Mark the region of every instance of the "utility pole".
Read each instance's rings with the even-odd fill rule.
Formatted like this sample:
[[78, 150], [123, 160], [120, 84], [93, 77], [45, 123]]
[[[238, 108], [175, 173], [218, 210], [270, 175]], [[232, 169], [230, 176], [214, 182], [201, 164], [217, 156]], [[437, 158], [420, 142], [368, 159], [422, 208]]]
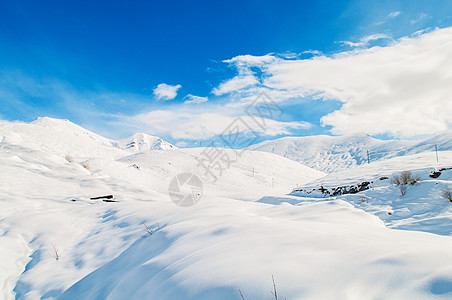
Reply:
[[367, 156], [368, 164], [370, 164], [369, 152], [367, 149]]
[[437, 162], [438, 164], [438, 161], [439, 163], [438, 158], [437, 145], [435, 145], [436, 158]]

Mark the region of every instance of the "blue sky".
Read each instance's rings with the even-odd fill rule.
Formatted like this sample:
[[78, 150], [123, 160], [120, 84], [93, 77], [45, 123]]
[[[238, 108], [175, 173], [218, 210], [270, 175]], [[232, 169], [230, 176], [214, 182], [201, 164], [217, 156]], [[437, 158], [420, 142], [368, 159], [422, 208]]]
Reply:
[[[417, 136], [409, 129], [392, 130], [350, 121], [346, 124], [340, 121], [357, 110], [342, 111], [340, 107], [366, 105], [348, 101], [355, 94], [359, 87], [342, 83], [304, 80], [288, 86], [275, 81], [299, 76], [291, 71], [293, 67], [305, 69], [305, 62], [318, 59], [324, 62], [308, 67], [314, 74], [326, 68], [338, 69], [330, 60], [338, 60], [338, 54], [353, 56], [346, 62], [352, 65], [382, 47], [393, 47], [394, 57], [400, 57], [396, 51], [410, 51], [412, 45], [399, 50], [406, 39], [424, 39], [452, 25], [452, 2], [444, 0], [422, 1], [148, 1], [12, 1], [0, 0], [0, 119], [30, 121], [39, 116], [48, 116], [67, 119], [112, 138], [124, 137], [138, 131], [161, 136], [175, 143], [195, 145], [202, 140], [207, 143], [236, 117], [243, 115], [243, 107], [263, 91], [270, 94], [285, 112], [269, 130], [261, 134], [261, 139], [274, 138], [286, 135], [345, 134], [360, 132], [383, 137], [395, 136], [408, 137]], [[446, 57], [444, 37], [450, 33], [444, 32], [430, 39], [439, 52], [433, 55]], [[445, 118], [441, 124], [432, 124], [430, 129], [415, 132], [424, 135], [450, 128], [450, 119]], [[373, 74], [358, 68], [350, 80]], [[373, 87], [364, 82], [359, 86], [368, 88], [365, 96], [372, 94]], [[372, 96], [368, 96], [370, 103], [384, 102]], [[423, 57], [425, 50], [420, 49], [413, 57]], [[428, 66], [419, 66], [426, 75], [429, 71]], [[326, 77], [302, 73], [301, 77]], [[373, 63], [368, 63], [371, 69], [378, 57], [375, 53]], [[377, 76], [385, 85], [389, 79]], [[158, 93], [170, 91], [170, 97]], [[394, 92], [395, 100], [402, 96]], [[184, 103], [191, 100], [203, 103]]]

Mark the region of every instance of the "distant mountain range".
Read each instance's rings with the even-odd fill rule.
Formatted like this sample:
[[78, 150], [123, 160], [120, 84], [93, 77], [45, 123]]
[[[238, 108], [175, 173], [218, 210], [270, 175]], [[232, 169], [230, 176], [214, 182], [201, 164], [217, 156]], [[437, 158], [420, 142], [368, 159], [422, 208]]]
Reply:
[[[300, 137], [287, 137], [266, 141], [250, 146], [249, 150], [273, 153], [298, 162], [322, 172], [333, 173], [367, 163], [369, 157], [370, 162], [388, 159], [395, 157], [432, 151], [432, 160], [436, 160], [434, 152], [436, 144], [438, 151], [452, 150], [452, 130], [429, 138], [418, 140], [380, 140], [363, 134], [344, 136], [328, 136], [324, 135]], [[150, 150], [166, 150], [177, 149], [177, 147], [156, 136], [152, 136], [144, 133], [136, 133], [129, 137], [119, 140], [108, 139], [81, 127], [67, 120], [42, 117], [30, 123], [16, 122], [0, 122], [0, 142], [4, 141], [10, 144], [23, 145], [25, 141], [28, 148], [37, 149], [44, 149], [62, 155], [69, 155], [80, 158], [91, 158], [96, 157], [117, 159], [132, 154], [141, 153]]]
[[164, 150], [175, 149], [176, 147], [160, 138], [143, 133], [137, 133], [127, 138], [120, 140], [112, 140], [101, 136], [73, 123], [68, 120], [45, 117], [41, 117], [30, 123], [16, 122], [4, 122], [0, 123], [0, 141], [4, 141], [11, 144], [22, 145], [26, 143], [28, 148], [37, 149], [44, 149], [48, 151], [62, 155], [69, 155], [82, 158], [87, 157], [119, 158], [132, 153], [138, 153], [150, 150]]
[[[439, 151], [452, 150], [452, 132], [449, 131], [426, 139], [418, 140], [379, 140], [363, 134], [346, 136], [327, 136], [323, 135], [300, 137], [288, 137], [262, 142], [248, 148], [251, 150], [269, 152], [277, 154], [301, 163], [324, 172], [331, 173], [343, 170], [354, 166], [361, 165], [368, 162], [367, 152], [368, 153], [370, 162], [380, 160], [388, 159], [393, 157], [419, 153], [435, 150], [435, 145], [437, 145]], [[432, 154], [432, 160], [436, 159], [434, 154]]]

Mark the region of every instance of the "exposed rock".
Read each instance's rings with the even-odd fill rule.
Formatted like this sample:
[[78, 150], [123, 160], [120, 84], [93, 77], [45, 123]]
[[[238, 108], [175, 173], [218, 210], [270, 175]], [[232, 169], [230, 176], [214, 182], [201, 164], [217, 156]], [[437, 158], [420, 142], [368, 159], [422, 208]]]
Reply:
[[[92, 197], [89, 199], [94, 200], [99, 200], [101, 199], [105, 201], [105, 202], [109, 202], [105, 200], [114, 199], [113, 198], [113, 195], [106, 195], [104, 196]], [[109, 200], [111, 201], [113, 200]]]
[[438, 178], [441, 174], [441, 172], [437, 171], [432, 171], [432, 172], [429, 176], [429, 177], [434, 178]]

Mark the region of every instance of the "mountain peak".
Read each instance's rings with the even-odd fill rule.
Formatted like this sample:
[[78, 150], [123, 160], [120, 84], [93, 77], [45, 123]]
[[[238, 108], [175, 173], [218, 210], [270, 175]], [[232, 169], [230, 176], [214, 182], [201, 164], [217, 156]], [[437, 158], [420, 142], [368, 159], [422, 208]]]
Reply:
[[137, 153], [143, 152], [149, 150], [167, 150], [174, 149], [178, 148], [158, 137], [149, 135], [145, 133], [136, 133], [126, 138], [118, 141], [117, 143], [119, 148], [120, 148]]
[[62, 124], [66, 123], [75, 125], [75, 124], [66, 119], [58, 119], [45, 116], [43, 117], [38, 117], [33, 121], [30, 123], [32, 124], [44, 126], [42, 125], [49, 125]]
[[64, 133], [69, 135], [82, 136], [88, 136], [93, 139], [100, 141], [103, 143], [109, 143], [109, 139], [99, 135], [76, 124], [66, 119], [60, 119], [48, 117], [39, 117], [35, 120], [30, 123], [30, 124], [38, 126], [47, 128], [53, 131]]

